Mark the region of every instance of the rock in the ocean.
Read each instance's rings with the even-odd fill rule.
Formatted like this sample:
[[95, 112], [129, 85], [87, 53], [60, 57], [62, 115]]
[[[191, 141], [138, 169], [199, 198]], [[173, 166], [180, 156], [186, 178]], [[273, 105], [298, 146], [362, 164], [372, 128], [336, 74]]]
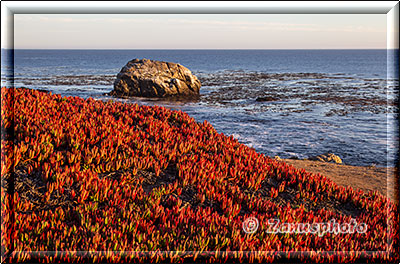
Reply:
[[264, 102], [275, 101], [279, 100], [277, 98], [269, 96], [265, 96], [263, 97], [259, 97], [255, 100], [258, 102]]
[[114, 89], [109, 95], [122, 96], [160, 97], [177, 96], [198, 96], [201, 84], [197, 77], [192, 74], [190, 70], [185, 67], [175, 63], [150, 60], [146, 59], [135, 59], [130, 61], [123, 67], [114, 83]]
[[321, 155], [315, 156], [308, 158], [310, 160], [326, 162], [334, 162], [340, 164], [342, 163], [342, 161], [340, 157], [332, 153], [326, 153]]

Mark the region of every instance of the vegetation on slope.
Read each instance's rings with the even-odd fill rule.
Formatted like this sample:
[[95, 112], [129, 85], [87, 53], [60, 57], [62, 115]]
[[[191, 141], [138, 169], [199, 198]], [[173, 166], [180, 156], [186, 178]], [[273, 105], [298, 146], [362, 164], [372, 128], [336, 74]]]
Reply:
[[[290, 258], [302, 261], [353, 261], [366, 258], [372, 261], [393, 260], [398, 258], [398, 210], [392, 202], [377, 192], [366, 192], [340, 186], [321, 175], [315, 175], [272, 159], [240, 143], [236, 139], [220, 134], [206, 121], [198, 123], [184, 112], [168, 110], [157, 106], [153, 107], [60, 96], [34, 90], [2, 88], [1, 126], [5, 133], [1, 141], [1, 158], [2, 248], [11, 261], [84, 261], [88, 258], [94, 261], [159, 261], [200, 260], [204, 258], [211, 261], [271, 261], [281, 258]], [[327, 233], [322, 236], [308, 233], [269, 233], [268, 219], [278, 219], [283, 223], [324, 223], [333, 219], [338, 223], [365, 223], [368, 228], [365, 233]], [[256, 217], [261, 225], [254, 234], [244, 233], [243, 222], [249, 217]]]

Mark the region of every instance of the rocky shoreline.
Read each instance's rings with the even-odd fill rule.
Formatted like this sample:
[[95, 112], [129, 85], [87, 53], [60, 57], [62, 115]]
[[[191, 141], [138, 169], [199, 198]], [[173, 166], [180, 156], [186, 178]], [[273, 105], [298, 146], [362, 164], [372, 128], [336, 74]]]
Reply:
[[[396, 105], [397, 90], [389, 87], [395, 87], [398, 83], [376, 78], [367, 78], [361, 79], [339, 74], [303, 73], [271, 73], [236, 71], [222, 71], [213, 73], [194, 72], [204, 88], [198, 100], [209, 105], [240, 106], [250, 104], [255, 105], [254, 111], [259, 112], [264, 111], [309, 112], [312, 105], [327, 104], [331, 105], [325, 116], [345, 116], [354, 112], [385, 113], [394, 113], [398, 111]], [[105, 74], [101, 75], [57, 75], [39, 78], [33, 77], [23, 77], [15, 76], [15, 82], [25, 86], [53, 86], [64, 85], [80, 87], [89, 85], [93, 86], [112, 87], [115, 80], [115, 74]], [[295, 108], [289, 107], [293, 100], [299, 101]]]

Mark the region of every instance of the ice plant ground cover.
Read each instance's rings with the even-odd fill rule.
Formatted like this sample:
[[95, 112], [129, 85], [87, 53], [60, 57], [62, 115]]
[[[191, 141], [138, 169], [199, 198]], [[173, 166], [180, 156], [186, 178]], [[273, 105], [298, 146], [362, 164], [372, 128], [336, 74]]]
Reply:
[[[312, 174], [258, 153], [234, 139], [219, 133], [206, 121], [199, 123], [183, 112], [154, 107], [60, 96], [29, 89], [2, 88], [1, 123], [2, 131], [1, 150], [1, 185], [2, 224], [1, 235], [2, 259], [11, 262], [84, 262], [89, 258], [93, 262], [160, 261], [237, 261], [266, 262], [285, 259], [322, 262], [349, 262], [364, 259], [373, 262], [398, 260], [399, 219], [397, 205], [377, 192], [368, 192], [340, 186], [324, 176]], [[333, 220], [337, 223], [366, 223], [366, 233], [327, 233], [322, 236], [310, 233], [271, 233], [268, 229], [268, 219], [278, 219], [282, 223], [321, 223]], [[255, 233], [244, 233], [243, 222], [251, 216], [259, 220], [259, 227]]]

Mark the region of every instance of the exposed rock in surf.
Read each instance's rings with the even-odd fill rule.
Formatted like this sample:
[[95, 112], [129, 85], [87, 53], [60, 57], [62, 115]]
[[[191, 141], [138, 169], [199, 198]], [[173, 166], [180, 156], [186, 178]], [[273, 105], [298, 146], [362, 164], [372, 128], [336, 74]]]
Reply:
[[262, 96], [264, 97], [259, 97], [255, 100], [258, 102], [264, 102], [273, 101], [277, 101], [278, 99], [274, 97], [268, 96]]
[[192, 96], [198, 96], [201, 84], [197, 77], [193, 75], [189, 69], [179, 64], [168, 62], [156, 61], [145, 59], [135, 59], [130, 61], [123, 67], [114, 83], [114, 89], [109, 95], [122, 96], [160, 97], [179, 96], [185, 97]]

